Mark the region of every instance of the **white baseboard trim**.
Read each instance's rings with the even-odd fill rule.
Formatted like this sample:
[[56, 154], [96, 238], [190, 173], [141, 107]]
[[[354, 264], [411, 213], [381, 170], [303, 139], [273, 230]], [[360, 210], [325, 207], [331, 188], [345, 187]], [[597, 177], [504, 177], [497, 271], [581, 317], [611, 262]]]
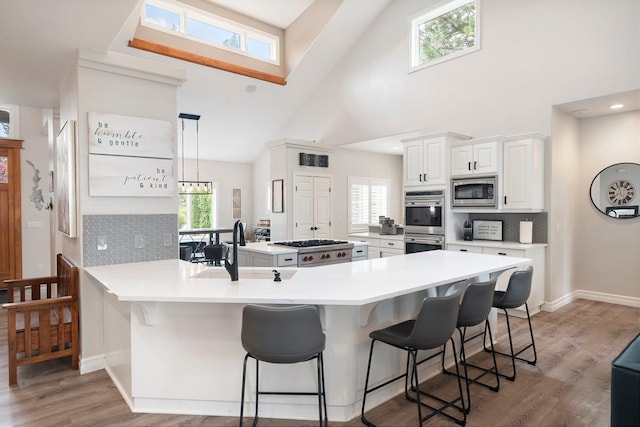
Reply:
[[541, 307], [542, 311], [552, 312], [578, 299], [583, 299], [621, 305], [636, 307], [640, 307], [640, 298], [591, 291], [581, 290], [576, 290], [552, 302], [545, 302]]
[[640, 298], [597, 292], [591, 291], [577, 290], [577, 298], [609, 303], [628, 306], [636, 307], [640, 307]]
[[95, 356], [84, 358], [81, 357], [80, 364], [80, 373], [81, 375], [100, 370], [105, 369], [106, 363], [104, 355]]

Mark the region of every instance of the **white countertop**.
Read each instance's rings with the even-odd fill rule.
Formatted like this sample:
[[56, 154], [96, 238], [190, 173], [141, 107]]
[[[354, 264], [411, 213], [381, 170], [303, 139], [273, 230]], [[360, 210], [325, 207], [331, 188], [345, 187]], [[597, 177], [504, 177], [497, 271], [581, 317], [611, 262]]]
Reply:
[[447, 241], [446, 244], [451, 244], [472, 246], [485, 247], [489, 247], [507, 249], [516, 249], [525, 250], [529, 249], [542, 248], [548, 245], [545, 243], [541, 243], [523, 244], [518, 242], [504, 241], [478, 240], [469, 241], [459, 240], [455, 240], [453, 241]]
[[[114, 294], [122, 301], [228, 303], [290, 303], [332, 305], [363, 305], [489, 273], [503, 270], [530, 263], [529, 259], [449, 251], [429, 251], [406, 255], [307, 268], [290, 269], [278, 268], [284, 274], [284, 270], [296, 270], [292, 278], [275, 283], [270, 274], [272, 268], [241, 268], [238, 281], [232, 282], [222, 267], [210, 267], [179, 260], [167, 260], [89, 267], [84, 270], [102, 285], [107, 292]], [[214, 269], [226, 274], [219, 279], [192, 277], [208, 269]], [[249, 273], [268, 272], [270, 279], [249, 279]]]
[[[259, 253], [267, 254], [271, 255], [286, 254], [295, 254], [299, 251], [294, 247], [283, 246], [279, 245], [274, 245], [273, 242], [267, 242], [261, 241], [259, 242], [247, 242], [245, 246], [239, 246], [237, 250], [242, 250]], [[368, 245], [368, 242], [352, 241], [348, 241], [356, 246]]]
[[359, 238], [367, 238], [386, 239], [404, 241], [404, 235], [402, 234], [391, 235], [387, 234], [383, 234], [372, 232], [363, 232], [361, 233], [350, 233], [348, 237]]

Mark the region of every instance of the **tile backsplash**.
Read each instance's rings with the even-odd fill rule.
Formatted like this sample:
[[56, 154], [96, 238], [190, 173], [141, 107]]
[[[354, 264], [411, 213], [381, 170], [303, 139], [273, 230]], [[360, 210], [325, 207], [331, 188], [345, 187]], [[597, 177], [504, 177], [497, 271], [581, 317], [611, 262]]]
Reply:
[[167, 259], [178, 258], [178, 219], [176, 214], [146, 214], [142, 215], [83, 215], [83, 250], [84, 266], [95, 266]]
[[542, 212], [540, 213], [469, 213], [469, 221], [478, 220], [501, 220], [503, 223], [503, 241], [508, 241], [519, 242], [520, 221], [528, 220], [533, 222], [532, 231], [532, 243], [548, 243], [548, 212]]

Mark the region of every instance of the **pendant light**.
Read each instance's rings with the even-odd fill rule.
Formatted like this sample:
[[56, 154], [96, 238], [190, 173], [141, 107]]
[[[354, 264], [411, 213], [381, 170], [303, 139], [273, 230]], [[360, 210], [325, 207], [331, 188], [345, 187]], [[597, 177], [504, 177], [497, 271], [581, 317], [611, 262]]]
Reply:
[[[212, 181], [200, 181], [199, 174], [199, 123], [200, 115], [189, 114], [185, 113], [180, 113], [178, 117], [181, 119], [182, 135], [182, 179], [179, 183], [179, 194], [191, 194], [195, 192], [199, 194], [212, 194]], [[196, 181], [186, 181], [184, 178], [184, 173], [185, 169], [184, 164], [185, 159], [184, 154], [184, 140], [185, 120], [194, 120], [196, 123]]]

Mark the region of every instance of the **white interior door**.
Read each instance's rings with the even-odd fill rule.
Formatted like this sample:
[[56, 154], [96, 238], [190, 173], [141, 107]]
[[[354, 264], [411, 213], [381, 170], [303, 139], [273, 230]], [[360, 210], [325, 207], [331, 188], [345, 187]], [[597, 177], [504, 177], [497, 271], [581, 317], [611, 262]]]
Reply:
[[297, 240], [306, 239], [331, 238], [331, 178], [322, 176], [307, 176], [299, 175], [295, 177], [294, 190], [294, 210], [293, 239]]
[[313, 237], [318, 238], [327, 239], [331, 237], [331, 182], [329, 177], [314, 177], [313, 180], [314, 184], [313, 209], [314, 216], [313, 220], [314, 224], [313, 228], [314, 232]]

